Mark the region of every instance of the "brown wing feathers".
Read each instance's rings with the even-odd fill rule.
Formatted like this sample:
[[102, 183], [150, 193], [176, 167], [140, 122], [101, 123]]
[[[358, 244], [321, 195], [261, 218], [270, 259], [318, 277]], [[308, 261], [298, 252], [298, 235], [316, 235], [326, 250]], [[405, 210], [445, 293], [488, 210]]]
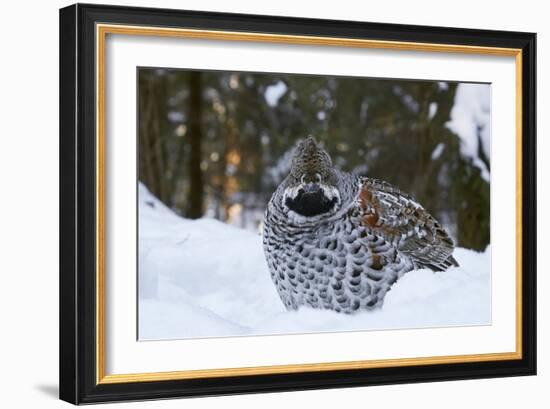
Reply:
[[442, 226], [423, 208], [411, 197], [401, 192], [396, 188], [385, 182], [365, 178], [359, 196], [359, 204], [362, 210], [362, 222], [367, 226], [398, 246], [399, 250], [410, 257], [418, 268], [426, 267], [436, 271], [442, 271], [452, 266], [459, 266], [452, 255], [454, 243]]

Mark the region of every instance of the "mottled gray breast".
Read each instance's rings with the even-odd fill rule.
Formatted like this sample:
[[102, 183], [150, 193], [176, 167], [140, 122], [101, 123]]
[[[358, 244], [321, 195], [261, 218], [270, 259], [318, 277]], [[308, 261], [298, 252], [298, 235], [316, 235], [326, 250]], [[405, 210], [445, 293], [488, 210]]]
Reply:
[[350, 209], [337, 217], [307, 226], [291, 224], [272, 202], [266, 213], [263, 238], [265, 253], [272, 279], [285, 306], [289, 309], [295, 309], [302, 305], [307, 305], [314, 308], [323, 308], [348, 313], [363, 309], [370, 309], [380, 306], [388, 289], [403, 274], [412, 268], [410, 261], [388, 242], [361, 224], [360, 209]]

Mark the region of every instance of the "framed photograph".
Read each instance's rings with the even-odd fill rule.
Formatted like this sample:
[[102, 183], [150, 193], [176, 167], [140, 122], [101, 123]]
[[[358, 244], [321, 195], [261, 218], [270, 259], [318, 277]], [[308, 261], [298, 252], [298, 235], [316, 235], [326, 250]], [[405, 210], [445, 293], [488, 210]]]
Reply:
[[60, 10], [60, 398], [74, 404], [114, 401], [327, 388], [536, 374], [535, 34], [527, 33], [75, 4]]

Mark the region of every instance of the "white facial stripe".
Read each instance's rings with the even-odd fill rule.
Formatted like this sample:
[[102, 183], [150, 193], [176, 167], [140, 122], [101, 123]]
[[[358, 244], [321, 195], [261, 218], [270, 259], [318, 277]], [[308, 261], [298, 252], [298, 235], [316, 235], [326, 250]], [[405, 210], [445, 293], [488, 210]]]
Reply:
[[[337, 188], [323, 184], [319, 184], [320, 188], [322, 189], [325, 196], [330, 200], [336, 197], [339, 203], [340, 201], [340, 194]], [[283, 195], [283, 206], [287, 207], [285, 206], [286, 198], [295, 199], [300, 189], [304, 189], [303, 183], [299, 185], [292, 187], [286, 188]]]

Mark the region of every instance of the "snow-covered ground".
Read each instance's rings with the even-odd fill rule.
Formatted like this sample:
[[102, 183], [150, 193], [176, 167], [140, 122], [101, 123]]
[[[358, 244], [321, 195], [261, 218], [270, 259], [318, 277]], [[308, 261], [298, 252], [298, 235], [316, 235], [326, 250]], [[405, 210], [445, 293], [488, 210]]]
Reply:
[[462, 266], [442, 273], [434, 273], [429, 270], [411, 271], [398, 281], [387, 295], [382, 309], [372, 312], [365, 311], [354, 315], [345, 315], [330, 311], [304, 308], [291, 313], [285, 310], [271, 281], [264, 258], [260, 236], [211, 219], [187, 220], [176, 215], [153, 196], [140, 184], [139, 191], [139, 340], [151, 340], [196, 337], [215, 337], [362, 330], [491, 324], [490, 273], [490, 249], [483, 253], [457, 248], [454, 255]]

